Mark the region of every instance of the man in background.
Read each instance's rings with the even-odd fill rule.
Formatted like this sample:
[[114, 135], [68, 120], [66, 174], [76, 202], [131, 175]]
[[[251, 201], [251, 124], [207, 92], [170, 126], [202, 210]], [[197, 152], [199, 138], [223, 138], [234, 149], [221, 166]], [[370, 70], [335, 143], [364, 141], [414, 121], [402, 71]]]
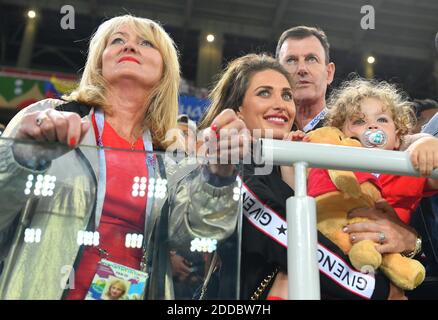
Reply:
[[[413, 100], [415, 113], [417, 122], [416, 125], [412, 131], [412, 133], [417, 133], [421, 132], [423, 127], [433, 118], [435, 114], [438, 110], [438, 102], [434, 100], [430, 99], [426, 99], [422, 100], [418, 99]], [[427, 132], [433, 134], [435, 132]]]
[[296, 106], [296, 111], [295, 124], [297, 129], [307, 132], [322, 127], [324, 118], [326, 114], [326, 95], [327, 87], [332, 83], [335, 72], [335, 64], [330, 61], [330, 55], [329, 51], [330, 47], [327, 37], [324, 32], [320, 29], [304, 26], [297, 26], [284, 31], [280, 37], [277, 46], [276, 53], [276, 57], [282, 66], [288, 70], [292, 76], [296, 84], [294, 92], [294, 99]]

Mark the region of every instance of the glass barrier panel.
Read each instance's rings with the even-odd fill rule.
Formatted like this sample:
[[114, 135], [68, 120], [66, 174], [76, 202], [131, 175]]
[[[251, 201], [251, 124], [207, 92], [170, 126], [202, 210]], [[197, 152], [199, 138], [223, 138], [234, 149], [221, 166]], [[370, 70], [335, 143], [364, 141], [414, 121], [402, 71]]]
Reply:
[[73, 149], [61, 144], [23, 141], [0, 137], [0, 299], [91, 299], [95, 300], [146, 299], [239, 299], [241, 216], [240, 180], [234, 175], [228, 178], [218, 177], [199, 159], [160, 152], [149, 153], [137, 151], [81, 145]]

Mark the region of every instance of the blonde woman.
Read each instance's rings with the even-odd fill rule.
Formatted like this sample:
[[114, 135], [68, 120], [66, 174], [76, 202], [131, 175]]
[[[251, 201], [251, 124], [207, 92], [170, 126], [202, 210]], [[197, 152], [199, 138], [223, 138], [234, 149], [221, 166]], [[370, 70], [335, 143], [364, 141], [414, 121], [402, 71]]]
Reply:
[[[161, 26], [152, 20], [125, 15], [113, 18], [101, 24], [91, 39], [86, 65], [78, 88], [64, 99], [70, 102], [53, 99], [43, 100], [24, 109], [9, 123], [4, 135], [9, 138], [62, 143], [57, 145], [43, 146], [35, 144], [1, 143], [0, 188], [8, 200], [2, 203], [0, 215], [0, 231], [6, 240], [1, 249], [6, 258], [0, 285], [0, 297], [15, 299], [84, 299], [98, 263], [103, 257], [128, 267], [150, 272], [148, 298], [173, 298], [173, 291], [169, 267], [163, 266], [161, 254], [166, 254], [167, 241], [161, 241], [165, 230], [167, 239], [173, 240], [180, 246], [190, 246], [189, 240], [206, 234], [220, 241], [232, 233], [236, 223], [237, 204], [233, 199], [233, 183], [236, 173], [233, 165], [179, 165], [144, 152], [120, 152], [82, 146], [99, 146], [140, 151], [164, 150], [176, 140], [166, 139], [166, 133], [176, 126], [178, 107], [177, 97], [180, 78], [178, 58], [174, 43]], [[58, 185], [54, 196], [49, 200], [25, 196], [20, 191], [30, 173], [40, 173], [56, 176]], [[171, 205], [164, 199], [132, 196], [133, 177], [167, 178], [167, 195], [172, 195]], [[11, 240], [13, 234], [24, 228], [17, 228], [17, 218], [24, 227], [41, 229], [44, 235], [38, 245], [31, 248], [23, 240], [22, 234], [18, 234]], [[232, 111], [216, 117], [216, 131], [225, 126], [240, 130], [244, 125]], [[99, 245], [83, 248], [76, 243], [78, 231], [99, 231]], [[132, 233], [144, 235], [146, 245], [141, 249], [125, 249], [125, 236]], [[63, 284], [70, 274], [74, 267], [74, 283]], [[32, 213], [16, 218], [25, 205]], [[205, 135], [212, 136], [215, 130], [207, 129]]]
[[105, 294], [104, 295], [104, 300], [123, 300], [127, 291], [127, 287], [125, 282], [119, 279], [116, 279], [112, 280]]

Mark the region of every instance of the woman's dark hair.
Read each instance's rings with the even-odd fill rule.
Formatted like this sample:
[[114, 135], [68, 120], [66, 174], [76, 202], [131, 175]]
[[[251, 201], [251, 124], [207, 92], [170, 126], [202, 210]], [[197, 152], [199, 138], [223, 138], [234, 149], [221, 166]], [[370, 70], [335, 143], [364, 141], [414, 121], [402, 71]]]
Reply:
[[210, 106], [203, 116], [200, 122], [199, 129], [203, 129], [209, 126], [217, 115], [219, 115], [223, 110], [228, 108], [238, 112], [242, 103], [251, 79], [254, 74], [266, 70], [274, 70], [284, 75], [293, 89], [293, 83], [289, 73], [281, 66], [277, 60], [266, 54], [248, 54], [230, 62], [220, 77], [209, 96], [211, 102]]

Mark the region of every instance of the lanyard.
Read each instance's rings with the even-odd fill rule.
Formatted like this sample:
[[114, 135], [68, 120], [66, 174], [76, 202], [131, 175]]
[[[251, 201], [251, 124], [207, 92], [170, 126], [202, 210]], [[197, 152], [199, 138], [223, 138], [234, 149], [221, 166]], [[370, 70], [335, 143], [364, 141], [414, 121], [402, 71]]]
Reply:
[[306, 133], [314, 129], [317, 124], [325, 117], [328, 112], [328, 110], [326, 107], [311, 120], [303, 129], [304, 132]]
[[[104, 125], [104, 112], [100, 109], [95, 110], [95, 116], [98, 133], [99, 159], [99, 177], [97, 191], [97, 202], [95, 220], [95, 228], [97, 229], [102, 214], [103, 204], [105, 196], [106, 172], [105, 150], [104, 150], [102, 142], [102, 138]], [[146, 153], [146, 158], [145, 160], [148, 171], [148, 178], [149, 180], [155, 177], [155, 172], [154, 168], [156, 159], [153, 153], [153, 148], [151, 136], [149, 130], [146, 130], [143, 134], [143, 140], [144, 146]], [[151, 215], [153, 201], [147, 201], [146, 206], [146, 214], [145, 221], [148, 221], [148, 217]], [[146, 196], [147, 198], [147, 191]]]

